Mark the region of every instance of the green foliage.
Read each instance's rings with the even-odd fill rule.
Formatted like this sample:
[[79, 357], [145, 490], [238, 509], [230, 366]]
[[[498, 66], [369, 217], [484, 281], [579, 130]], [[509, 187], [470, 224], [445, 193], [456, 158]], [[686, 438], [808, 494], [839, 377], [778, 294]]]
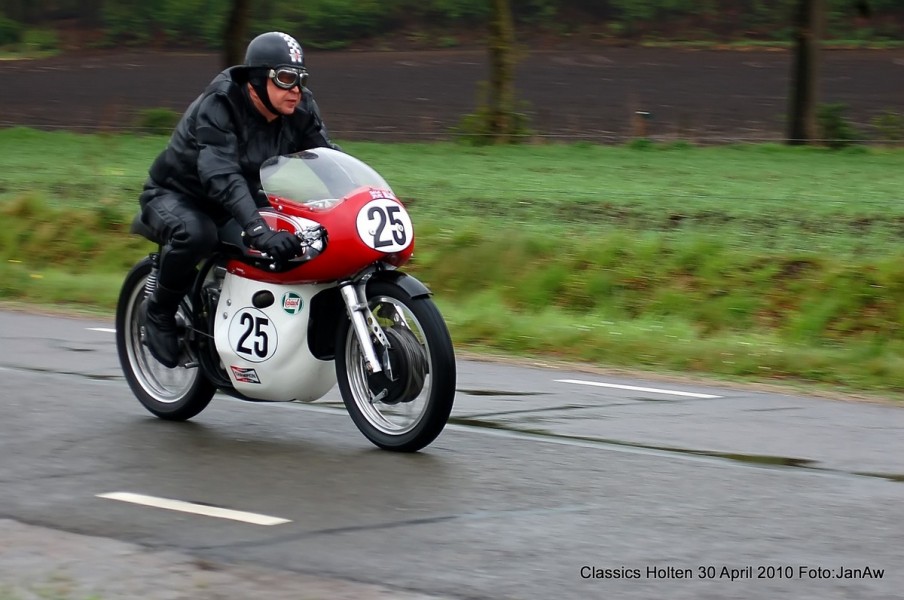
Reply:
[[381, 3], [388, 12], [393, 13], [398, 20], [404, 22], [408, 20], [413, 16], [428, 22], [459, 23], [480, 23], [485, 21], [490, 14], [490, 2], [483, 0], [399, 0]]
[[[364, 0], [312, 0], [301, 3], [284, 0], [272, 0], [255, 6], [252, 17], [252, 31], [283, 30], [294, 34], [307, 46], [323, 48], [337, 48], [345, 46], [352, 40], [370, 37], [390, 30], [394, 24], [408, 23], [413, 16], [428, 22], [438, 20], [445, 23], [458, 24], [482, 22], [488, 13], [486, 3], [481, 1], [435, 0], [424, 2]], [[104, 5], [103, 20], [108, 36], [114, 41], [135, 44], [161, 43], [182, 45], [199, 44], [219, 48], [229, 3], [206, 0], [108, 0]]]
[[22, 36], [21, 43], [26, 52], [44, 52], [57, 50], [59, 46], [59, 40], [55, 31], [48, 29], [27, 29]]
[[195, 43], [201, 42], [210, 45], [219, 45], [226, 16], [226, 8], [230, 3], [212, 0], [164, 0], [163, 4], [158, 17], [168, 41], [179, 43], [185, 41]]
[[228, 3], [211, 0], [116, 0], [104, 2], [102, 16], [108, 36], [112, 42], [141, 45], [152, 43], [163, 43], [176, 46], [203, 45], [218, 47], [221, 43]]
[[655, 148], [656, 144], [654, 141], [648, 138], [635, 138], [626, 143], [627, 147], [633, 150], [649, 150]]
[[817, 118], [821, 138], [825, 144], [831, 148], [838, 149], [845, 148], [856, 142], [859, 138], [856, 130], [844, 116], [847, 106], [841, 102], [819, 105], [817, 112]]
[[154, 20], [151, 2], [140, 2], [128, 3], [123, 0], [118, 2], [108, 2], [104, 4], [102, 15], [107, 36], [116, 42], [148, 43], [152, 38], [152, 32], [149, 28], [153, 26]]
[[369, 37], [387, 25], [387, 16], [378, 0], [309, 0], [286, 11], [286, 17], [296, 22], [293, 28], [298, 30], [300, 38], [308, 44], [321, 45], [328, 42], [333, 42], [333, 47], [338, 42]]
[[0, 48], [12, 53], [19, 57], [34, 57], [51, 55], [59, 49], [59, 41], [57, 33], [51, 28], [27, 28], [19, 23], [5, 17], [0, 12]]
[[622, 18], [629, 26], [636, 21], [646, 21], [653, 20], [657, 15], [660, 8], [656, 2], [639, 2], [635, 0], [611, 0], [611, 4], [616, 11], [620, 14]]
[[[452, 144], [378, 144], [349, 142], [345, 149], [375, 166], [408, 204], [418, 231], [418, 250], [409, 270], [430, 285], [449, 320], [455, 343], [521, 353], [550, 353], [563, 358], [750, 377], [805, 378], [835, 384], [904, 391], [904, 256], [900, 243], [904, 213], [899, 191], [904, 188], [901, 149], [863, 149], [857, 155], [814, 147], [788, 148], [783, 145], [675, 148], [657, 144], [655, 152], [586, 144], [465, 148]], [[150, 249], [150, 244], [127, 232], [146, 169], [166, 139], [147, 136], [90, 136], [15, 129], [0, 131], [0, 298], [75, 302], [112, 309], [119, 282], [131, 263]]]
[[479, 91], [480, 99], [477, 109], [472, 113], [464, 115], [452, 129], [452, 133], [456, 136], [457, 141], [467, 145], [480, 146], [500, 143], [503, 139], [510, 144], [519, 144], [528, 141], [533, 133], [529, 126], [530, 118], [527, 113], [528, 103], [523, 101], [518, 103], [520, 110], [515, 109], [506, 112], [508, 131], [500, 131], [494, 122], [496, 117], [489, 104], [489, 86], [487, 82], [481, 82]]
[[[498, 143], [498, 132], [494, 131], [492, 114], [488, 107], [482, 105], [475, 112], [464, 115], [456, 126], [452, 128], [452, 132], [460, 143], [476, 146], [492, 145]], [[513, 144], [524, 143], [530, 139], [532, 131], [529, 127], [529, 116], [522, 112], [510, 112], [508, 116], [511, 129], [506, 135], [508, 142]]]
[[[796, 0], [723, 0], [607, 0], [526, 0], [512, 3], [513, 16], [519, 25], [559, 34], [584, 31], [601, 39], [622, 38], [649, 41], [752, 39], [780, 42], [789, 40], [789, 16]], [[487, 0], [295, 0], [262, 0], [253, 4], [251, 32], [279, 29], [295, 34], [305, 45], [323, 48], [345, 47], [356, 40], [379, 37], [391, 46], [394, 37], [414, 31], [438, 31], [437, 23], [446, 33], [437, 37], [445, 46], [452, 42], [448, 32], [482, 30], [491, 14]], [[106, 31], [108, 44], [151, 44], [159, 46], [204, 46], [218, 49], [230, 3], [219, 0], [107, 0], [84, 7], [73, 1], [52, 3], [14, 3], [5, 13], [14, 22], [36, 23], [44, 19], [83, 17], [89, 22], [100, 22]], [[865, 21], [858, 19], [852, 0], [827, 0], [828, 31], [833, 39], [894, 42], [904, 37], [904, 9], [899, 0], [869, 0], [873, 17]], [[6, 32], [7, 40], [20, 34]], [[2, 29], [0, 24], [0, 45], [4, 45]]]
[[560, 4], [554, 0], [527, 0], [525, 1], [513, 3], [512, 9], [514, 17], [526, 23], [550, 26], [554, 23], [558, 15], [560, 8]]
[[154, 135], [169, 135], [173, 130], [181, 117], [181, 113], [165, 108], [152, 108], [139, 111], [136, 124], [138, 129], [143, 132]]
[[876, 137], [877, 141], [893, 144], [900, 144], [904, 139], [904, 115], [888, 111], [872, 119], [871, 123], [877, 133]]
[[0, 46], [15, 44], [21, 41], [23, 33], [23, 28], [21, 24], [6, 17], [0, 12]]

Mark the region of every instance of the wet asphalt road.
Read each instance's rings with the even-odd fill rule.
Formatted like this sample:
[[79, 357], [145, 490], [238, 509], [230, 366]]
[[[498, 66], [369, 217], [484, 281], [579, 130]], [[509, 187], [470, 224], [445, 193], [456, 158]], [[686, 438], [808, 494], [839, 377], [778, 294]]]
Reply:
[[[4, 412], [0, 427], [0, 536], [0, 589], [29, 590], [63, 577], [70, 590], [103, 598], [337, 598], [574, 599], [597, 598], [900, 598], [904, 582], [904, 529], [899, 518], [904, 492], [904, 412], [895, 406], [823, 399], [651, 378], [645, 380], [545, 366], [461, 360], [454, 422], [425, 452], [401, 456], [372, 448], [341, 409], [336, 390], [315, 404], [250, 404], [218, 396], [205, 412], [184, 425], [155, 420], [132, 397], [118, 369], [111, 321], [0, 312], [0, 395]], [[263, 525], [101, 498], [118, 491], [280, 518], [279, 524]], [[209, 570], [267, 569], [265, 577], [237, 576], [232, 584], [198, 584]], [[160, 558], [162, 571], [143, 571], [148, 555]], [[53, 549], [79, 547], [83, 562]], [[173, 584], [174, 576], [198, 587], [190, 592]]]

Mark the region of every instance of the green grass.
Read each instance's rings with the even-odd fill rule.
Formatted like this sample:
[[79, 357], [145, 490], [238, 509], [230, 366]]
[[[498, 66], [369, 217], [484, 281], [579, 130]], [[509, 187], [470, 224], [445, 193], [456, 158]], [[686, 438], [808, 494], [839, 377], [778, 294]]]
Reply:
[[[344, 149], [375, 166], [408, 204], [419, 232], [416, 257], [408, 270], [432, 286], [458, 347], [684, 373], [703, 373], [736, 379], [803, 382], [897, 396], [904, 393], [904, 191], [904, 149], [862, 147], [840, 151], [772, 145], [707, 147], [674, 145], [598, 146], [586, 144], [472, 148], [453, 144], [381, 144], [348, 142]], [[127, 266], [148, 250], [149, 244], [126, 233], [149, 163], [166, 142], [166, 137], [83, 135], [13, 129], [0, 132], [0, 299], [73, 304], [111, 310]]]

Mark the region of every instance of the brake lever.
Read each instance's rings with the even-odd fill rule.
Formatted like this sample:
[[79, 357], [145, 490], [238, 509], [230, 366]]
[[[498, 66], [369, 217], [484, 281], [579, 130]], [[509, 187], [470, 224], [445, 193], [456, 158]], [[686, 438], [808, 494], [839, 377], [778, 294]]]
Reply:
[[[308, 231], [304, 231], [296, 232], [296, 237], [301, 241], [301, 252], [292, 258], [303, 257], [306, 253], [308, 248], [312, 246], [315, 242], [322, 240], [326, 234], [326, 230], [321, 226], [317, 226], [316, 228], [312, 228]], [[281, 263], [265, 252], [260, 252], [262, 258], [269, 261], [268, 269], [272, 271], [277, 271], [282, 267]], [[253, 248], [246, 239], [245, 243]]]

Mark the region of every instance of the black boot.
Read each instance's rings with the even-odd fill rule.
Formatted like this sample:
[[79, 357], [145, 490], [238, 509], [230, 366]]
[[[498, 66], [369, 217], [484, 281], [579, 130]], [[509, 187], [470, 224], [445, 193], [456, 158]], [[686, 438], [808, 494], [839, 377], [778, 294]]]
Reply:
[[162, 364], [168, 368], [178, 367], [181, 352], [179, 334], [175, 316], [184, 292], [170, 290], [158, 285], [152, 296], [148, 299], [145, 326], [145, 342], [152, 355]]

